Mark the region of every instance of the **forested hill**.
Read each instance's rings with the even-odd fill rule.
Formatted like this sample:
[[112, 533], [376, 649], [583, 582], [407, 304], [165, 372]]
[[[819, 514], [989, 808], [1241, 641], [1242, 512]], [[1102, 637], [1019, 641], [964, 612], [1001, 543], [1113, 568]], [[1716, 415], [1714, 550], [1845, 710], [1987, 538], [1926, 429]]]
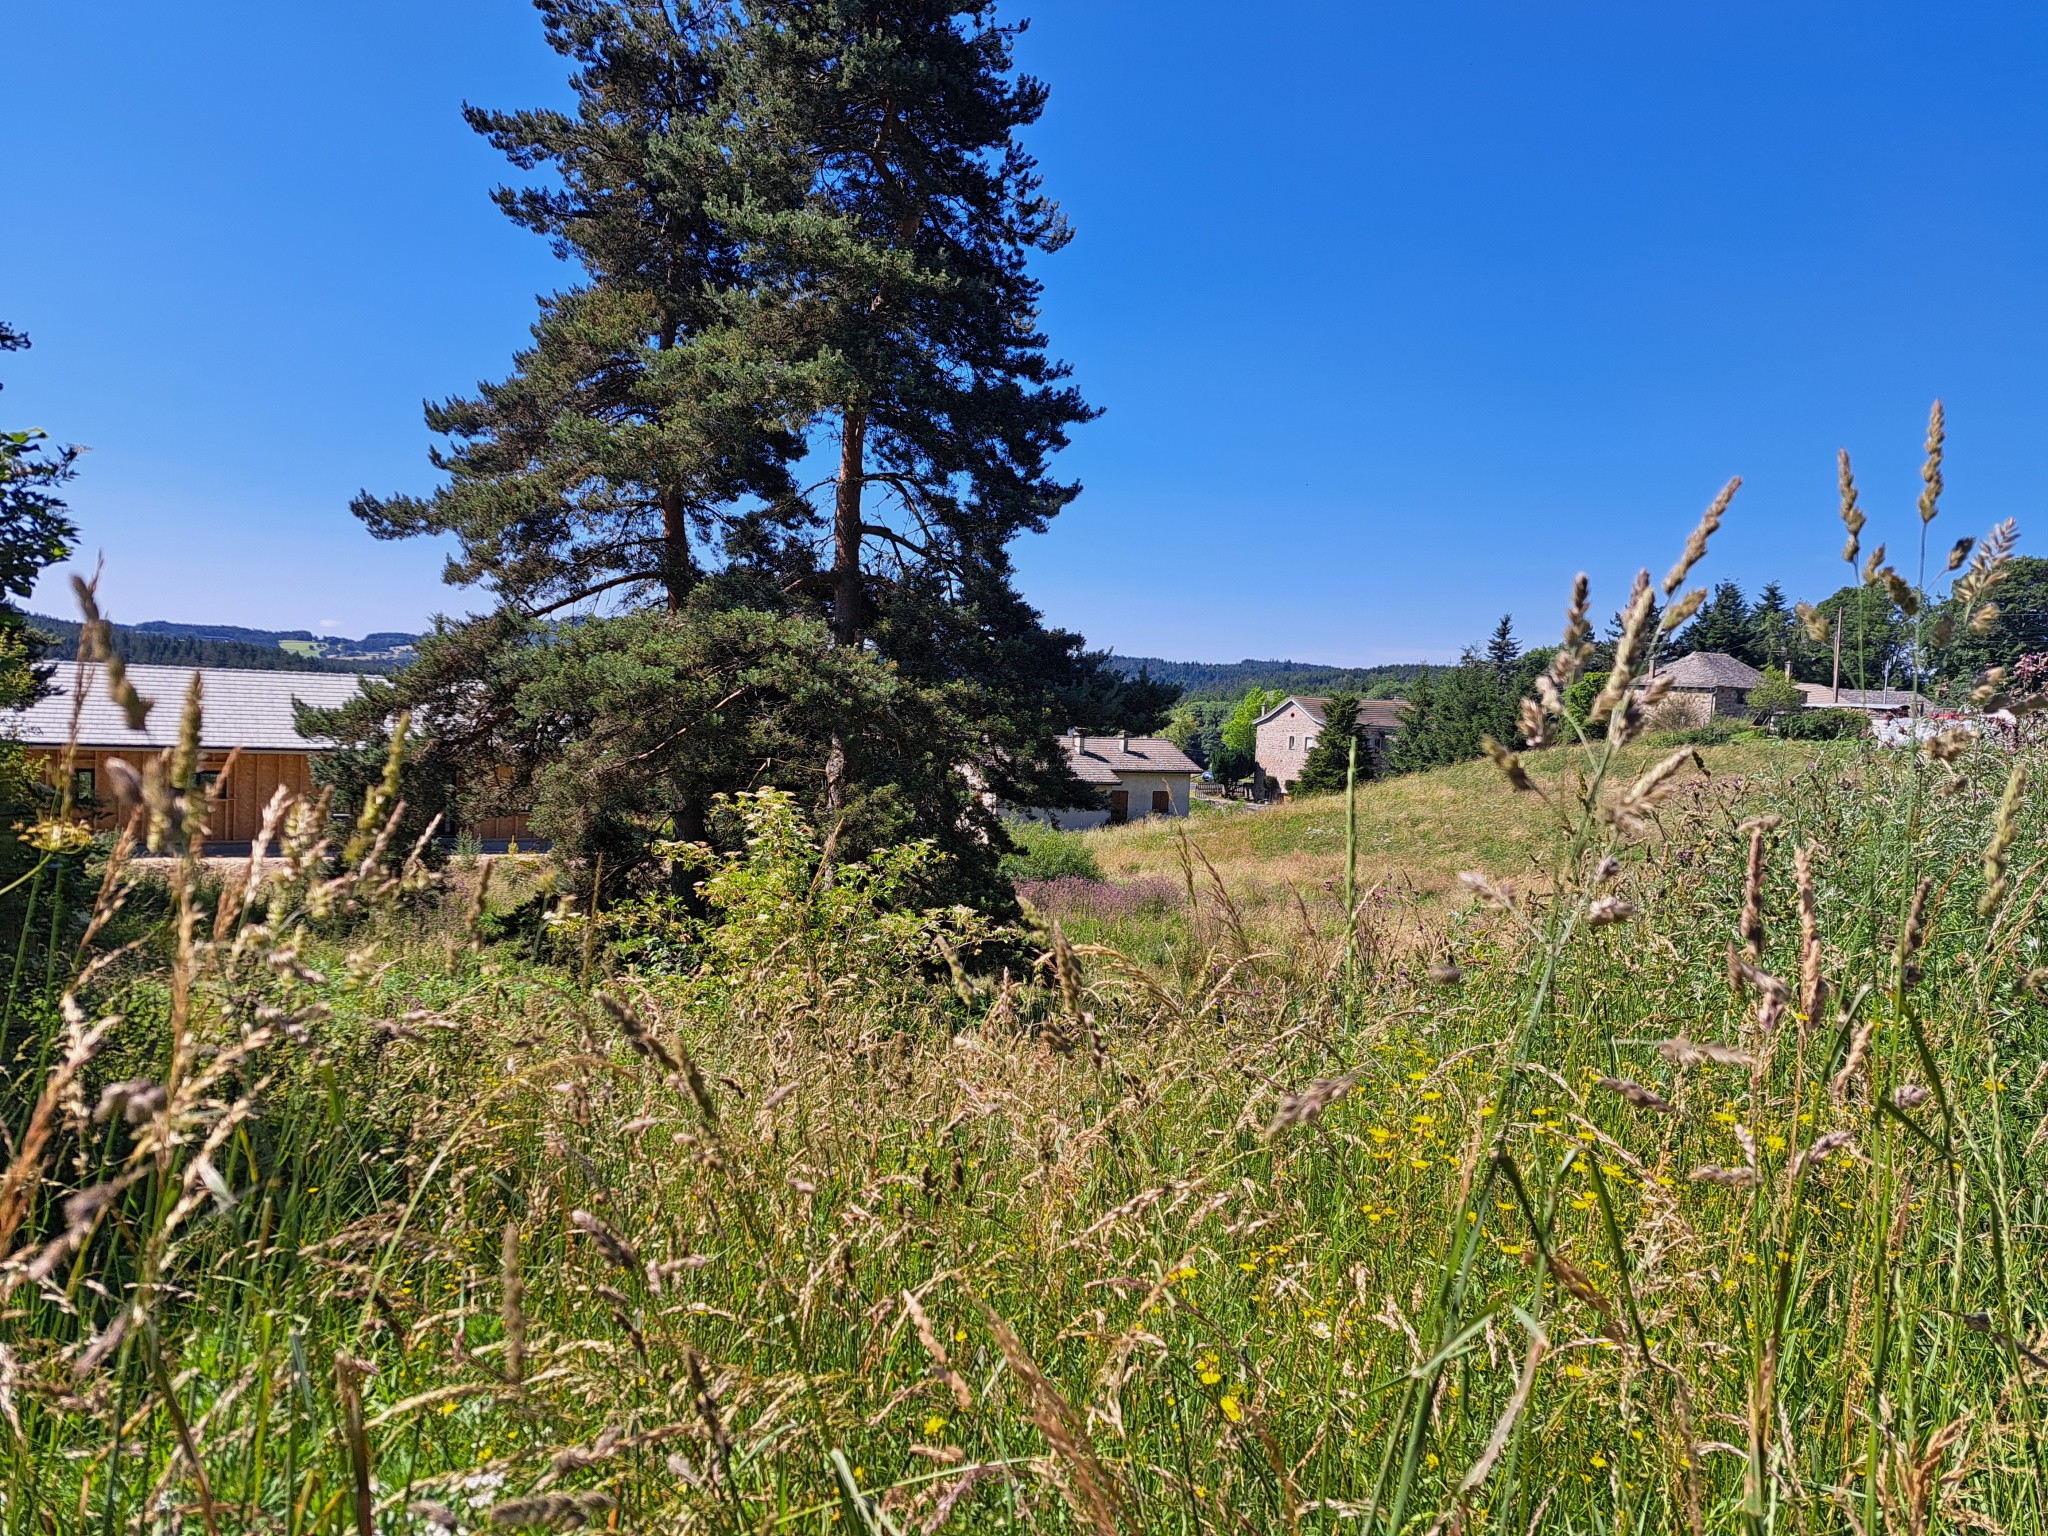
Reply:
[[1421, 662], [1360, 668], [1348, 668], [1280, 660], [1244, 660], [1233, 663], [1187, 662], [1113, 655], [1112, 664], [1131, 676], [1143, 670], [1151, 679], [1179, 684], [1185, 699], [1235, 699], [1253, 686], [1318, 696], [1342, 689], [1378, 697], [1392, 696], [1417, 676], [1446, 669]]
[[[131, 664], [351, 673], [388, 671], [397, 663], [393, 658], [333, 657], [282, 649], [276, 642], [224, 639], [166, 630], [171, 627], [114, 625], [114, 645], [121, 658]], [[80, 623], [32, 613], [27, 616], [28, 626], [55, 639], [48, 656], [60, 660], [75, 659]]]

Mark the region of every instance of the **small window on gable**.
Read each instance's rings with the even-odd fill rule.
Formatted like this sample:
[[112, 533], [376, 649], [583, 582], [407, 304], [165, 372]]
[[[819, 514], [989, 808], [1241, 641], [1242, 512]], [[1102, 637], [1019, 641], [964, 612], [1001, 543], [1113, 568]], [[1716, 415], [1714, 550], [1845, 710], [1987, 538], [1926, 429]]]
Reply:
[[1308, 735], [1303, 738], [1303, 745], [1305, 749], [1312, 750], [1316, 747], [1318, 738], [1314, 735]]
[[1296, 745], [1296, 737], [1290, 734], [1287, 740], [1287, 746], [1289, 750], [1293, 750]]

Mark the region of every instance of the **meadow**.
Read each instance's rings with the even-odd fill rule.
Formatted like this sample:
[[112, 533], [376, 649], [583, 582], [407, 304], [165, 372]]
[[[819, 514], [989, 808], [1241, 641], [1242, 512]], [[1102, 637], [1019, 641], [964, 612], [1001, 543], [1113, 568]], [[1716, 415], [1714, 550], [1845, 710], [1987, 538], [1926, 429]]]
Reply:
[[[1361, 897], [1352, 933], [1303, 906], [1282, 945], [1193, 854], [1162, 960], [1044, 930], [1018, 941], [967, 915], [893, 909], [902, 864], [817, 877], [817, 838], [777, 796], [748, 804], [750, 843], [709, 885], [721, 919], [680, 964], [613, 959], [619, 930], [579, 920], [570, 872], [432, 871], [379, 847], [378, 807], [338, 851], [314, 807], [280, 805], [289, 871], [221, 880], [188, 858], [165, 880], [107, 860], [77, 973], [43, 996], [17, 965], [11, 1027], [0, 1499], [7, 1530], [433, 1530], [586, 1525], [648, 1530], [2042, 1530], [2043, 1037], [2039, 754], [1978, 747], [1947, 763], [1850, 744], [1767, 767], [1753, 750], [1606, 751], [1522, 791], [1455, 769], [1410, 789], [1417, 815], [1457, 794], [1558, 827], [1543, 880], [1475, 870], [1476, 900]], [[1246, 828], [1314, 828], [1332, 809], [1312, 802]], [[560, 885], [548, 925], [493, 923]]]

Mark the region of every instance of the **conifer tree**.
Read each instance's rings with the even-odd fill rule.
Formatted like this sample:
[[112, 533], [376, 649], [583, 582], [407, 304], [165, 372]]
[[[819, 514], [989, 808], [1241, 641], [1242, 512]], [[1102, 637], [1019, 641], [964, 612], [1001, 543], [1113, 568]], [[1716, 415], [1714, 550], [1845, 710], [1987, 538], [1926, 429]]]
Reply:
[[1362, 698], [1355, 692], [1336, 692], [1327, 697], [1324, 707], [1324, 723], [1315, 745], [1308, 753], [1299, 776], [1288, 792], [1303, 795], [1343, 792], [1349, 778], [1352, 748], [1356, 746], [1357, 777], [1361, 782], [1373, 775], [1374, 760], [1365, 731], [1357, 721]]
[[1388, 767], [1395, 772], [1409, 772], [1470, 760], [1483, 754], [1482, 737], [1489, 736], [1505, 743], [1515, 736], [1517, 702], [1511, 679], [1504, 684], [1484, 654], [1467, 650], [1459, 666], [1419, 682], [1410, 694], [1401, 729], [1388, 752]]
[[1512, 614], [1503, 614], [1485, 648], [1485, 658], [1504, 687], [1510, 685], [1515, 676], [1522, 649], [1514, 636]]
[[1680, 633], [1675, 647], [1681, 652], [1699, 651], [1725, 654], [1751, 665], [1757, 665], [1756, 628], [1751, 610], [1739, 585], [1730, 580], [1717, 583], [1709, 600]]
[[1773, 580], [1763, 587], [1751, 612], [1753, 665], [1773, 665], [1790, 674], [1794, 647], [1804, 640], [1804, 633], [1790, 607], [1779, 584]]
[[[803, 793], [848, 849], [927, 834], [988, 876], [1005, 840], [980, 793], [1021, 805], [1082, 803], [1053, 738], [1064, 727], [1156, 729], [1178, 690], [1116, 675], [1076, 636], [1048, 628], [1013, 588], [1008, 542], [1045, 524], [1078, 490], [1049, 471], [1069, 427], [1092, 414], [1045, 351], [1026, 254], [1058, 248], [1066, 232], [1013, 135], [1042, 110], [1045, 88], [1011, 69], [1013, 35], [980, 5], [687, 0], [539, 0], [549, 42], [574, 64], [575, 111], [468, 112], [470, 123], [543, 185], [500, 190], [499, 206], [581, 269], [582, 282], [543, 300], [533, 339], [506, 380], [428, 409], [448, 483], [432, 497], [359, 497], [356, 512], [379, 537], [453, 536], [448, 580], [492, 591], [495, 611], [431, 635], [392, 695], [359, 705], [336, 730], [367, 741], [390, 708], [409, 704], [500, 801], [533, 800], [542, 828], [580, 852], [665, 814], [676, 834], [702, 837], [708, 797], [766, 779]], [[608, 646], [622, 656], [620, 677], [662, 677], [704, 712], [649, 740], [604, 710], [640, 708], [634, 685], [564, 689], [571, 670], [602, 683]], [[806, 494], [807, 452], [825, 442], [838, 469]], [[563, 744], [613, 741], [614, 759]], [[744, 767], [728, 743], [762, 747]]]

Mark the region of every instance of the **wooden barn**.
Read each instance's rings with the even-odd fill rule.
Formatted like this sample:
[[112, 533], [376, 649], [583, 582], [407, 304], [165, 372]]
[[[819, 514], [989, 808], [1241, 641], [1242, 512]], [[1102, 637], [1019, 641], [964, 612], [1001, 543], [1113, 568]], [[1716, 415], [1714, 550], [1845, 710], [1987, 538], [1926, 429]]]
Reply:
[[[331, 742], [301, 737], [294, 722], [294, 701], [331, 709], [357, 695], [360, 677], [342, 673], [201, 668], [204, 705], [199, 772], [215, 785], [217, 804], [206, 847], [218, 852], [244, 851], [260, 831], [264, 809], [279, 786], [301, 794], [313, 790], [312, 762]], [[104, 762], [121, 757], [139, 769], [144, 758], [175, 745], [183, 704], [194, 668], [135, 665], [126, 669], [138, 692], [156, 702], [142, 730], [133, 730], [106, 691], [98, 664], [85, 668], [72, 765], [74, 802], [98, 830], [112, 830], [117, 813]], [[7, 721], [28, 756], [51, 782], [62, 770], [66, 745], [72, 737], [77, 666], [60, 662], [50, 680], [52, 692]], [[524, 817], [493, 818], [474, 829], [487, 848], [525, 835]], [[228, 780], [219, 779], [234, 749], [241, 749]]]

